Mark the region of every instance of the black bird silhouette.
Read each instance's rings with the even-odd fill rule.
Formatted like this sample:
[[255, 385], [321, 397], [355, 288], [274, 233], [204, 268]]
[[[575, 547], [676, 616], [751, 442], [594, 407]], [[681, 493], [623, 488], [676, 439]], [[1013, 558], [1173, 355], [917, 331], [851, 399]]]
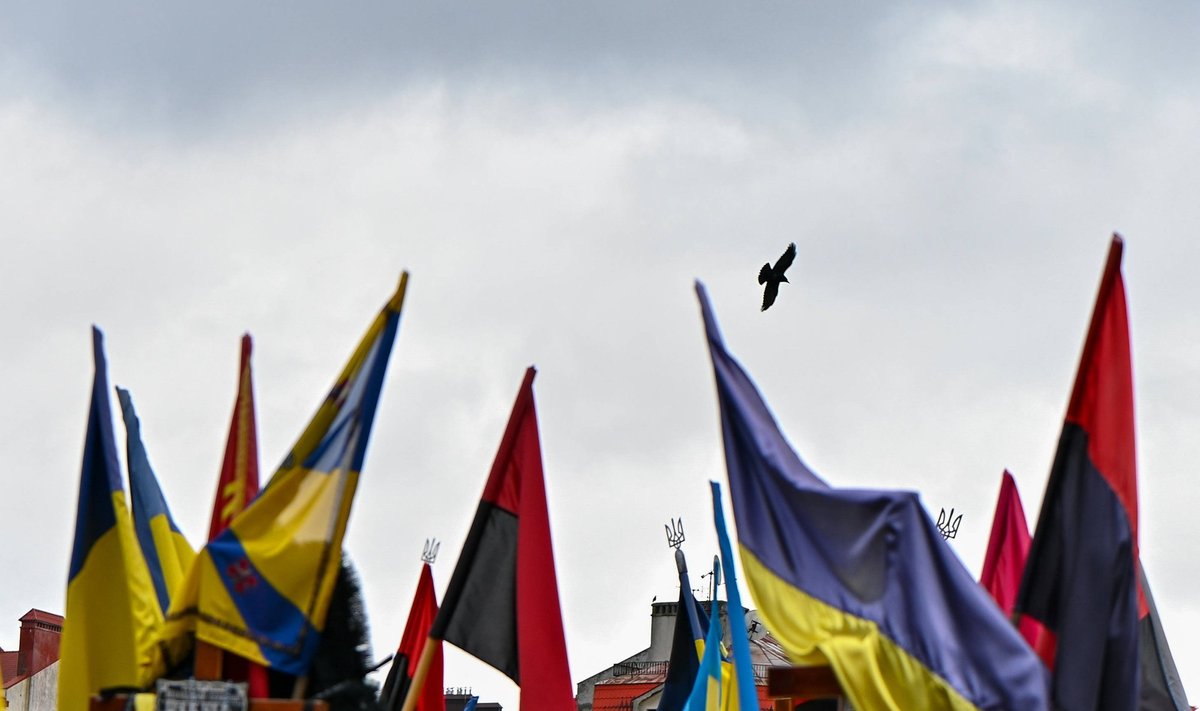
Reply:
[[766, 284], [761, 309], [763, 312], [773, 304], [777, 296], [780, 283], [789, 281], [785, 275], [786, 270], [791, 266], [796, 254], [796, 243], [791, 243], [773, 267], [768, 263], [764, 264], [759, 273], [758, 284]]

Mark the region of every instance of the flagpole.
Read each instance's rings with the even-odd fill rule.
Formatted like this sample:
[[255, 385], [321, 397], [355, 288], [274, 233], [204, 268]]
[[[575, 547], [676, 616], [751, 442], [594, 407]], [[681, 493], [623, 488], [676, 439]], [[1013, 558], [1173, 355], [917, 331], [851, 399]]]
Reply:
[[414, 711], [419, 698], [439, 641], [430, 634], [427, 639], [420, 656], [401, 711]]

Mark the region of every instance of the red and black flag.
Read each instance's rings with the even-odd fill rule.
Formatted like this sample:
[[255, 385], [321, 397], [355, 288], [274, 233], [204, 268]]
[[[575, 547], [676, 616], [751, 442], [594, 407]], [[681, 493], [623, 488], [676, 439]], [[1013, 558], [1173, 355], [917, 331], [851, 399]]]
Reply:
[[[391, 667], [380, 693], [380, 700], [384, 708], [390, 711], [399, 711], [412, 686], [420, 653], [438, 612], [438, 607], [430, 565], [426, 563], [422, 568], [417, 588], [403, 634]], [[430, 660], [426, 678], [414, 707], [418, 711], [445, 711], [445, 698], [443, 694], [443, 657], [441, 644], [437, 642]]]
[[1053, 673], [1052, 696], [1056, 708], [1076, 710], [1137, 708], [1139, 696], [1139, 621], [1148, 611], [1138, 583], [1138, 509], [1131, 358], [1125, 293], [1120, 267], [1123, 241], [1114, 235], [1056, 454], [1014, 611], [1040, 621], [1054, 637], [1043, 657]]
[[568, 666], [547, 511], [539, 437], [532, 387], [535, 369], [527, 370], [474, 519], [429, 637], [449, 642], [503, 672], [521, 687], [520, 708], [541, 711], [576, 711]]

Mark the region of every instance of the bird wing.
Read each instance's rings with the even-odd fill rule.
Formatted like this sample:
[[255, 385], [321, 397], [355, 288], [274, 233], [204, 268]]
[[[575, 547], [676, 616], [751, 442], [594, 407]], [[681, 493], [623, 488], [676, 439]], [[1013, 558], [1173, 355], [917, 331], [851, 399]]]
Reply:
[[758, 277], [758, 283], [761, 284], [765, 283], [770, 277], [772, 273], [770, 264], [766, 262], [760, 270]]
[[769, 281], [766, 285], [764, 292], [763, 303], [761, 309], [763, 311], [767, 310], [774, 302], [777, 296], [779, 288], [779, 282], [775, 281]]
[[793, 262], [796, 255], [796, 246], [793, 241], [788, 247], [775, 264], [774, 271], [777, 275], [782, 276], [784, 271], [789, 268]]

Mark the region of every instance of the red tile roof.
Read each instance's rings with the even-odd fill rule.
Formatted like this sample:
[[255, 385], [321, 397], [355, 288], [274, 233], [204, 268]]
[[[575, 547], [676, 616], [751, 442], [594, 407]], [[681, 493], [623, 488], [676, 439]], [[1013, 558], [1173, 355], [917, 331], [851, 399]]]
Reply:
[[60, 626], [63, 624], [64, 617], [38, 609], [31, 609], [18, 620], [22, 622], [30, 621], [47, 623]]

